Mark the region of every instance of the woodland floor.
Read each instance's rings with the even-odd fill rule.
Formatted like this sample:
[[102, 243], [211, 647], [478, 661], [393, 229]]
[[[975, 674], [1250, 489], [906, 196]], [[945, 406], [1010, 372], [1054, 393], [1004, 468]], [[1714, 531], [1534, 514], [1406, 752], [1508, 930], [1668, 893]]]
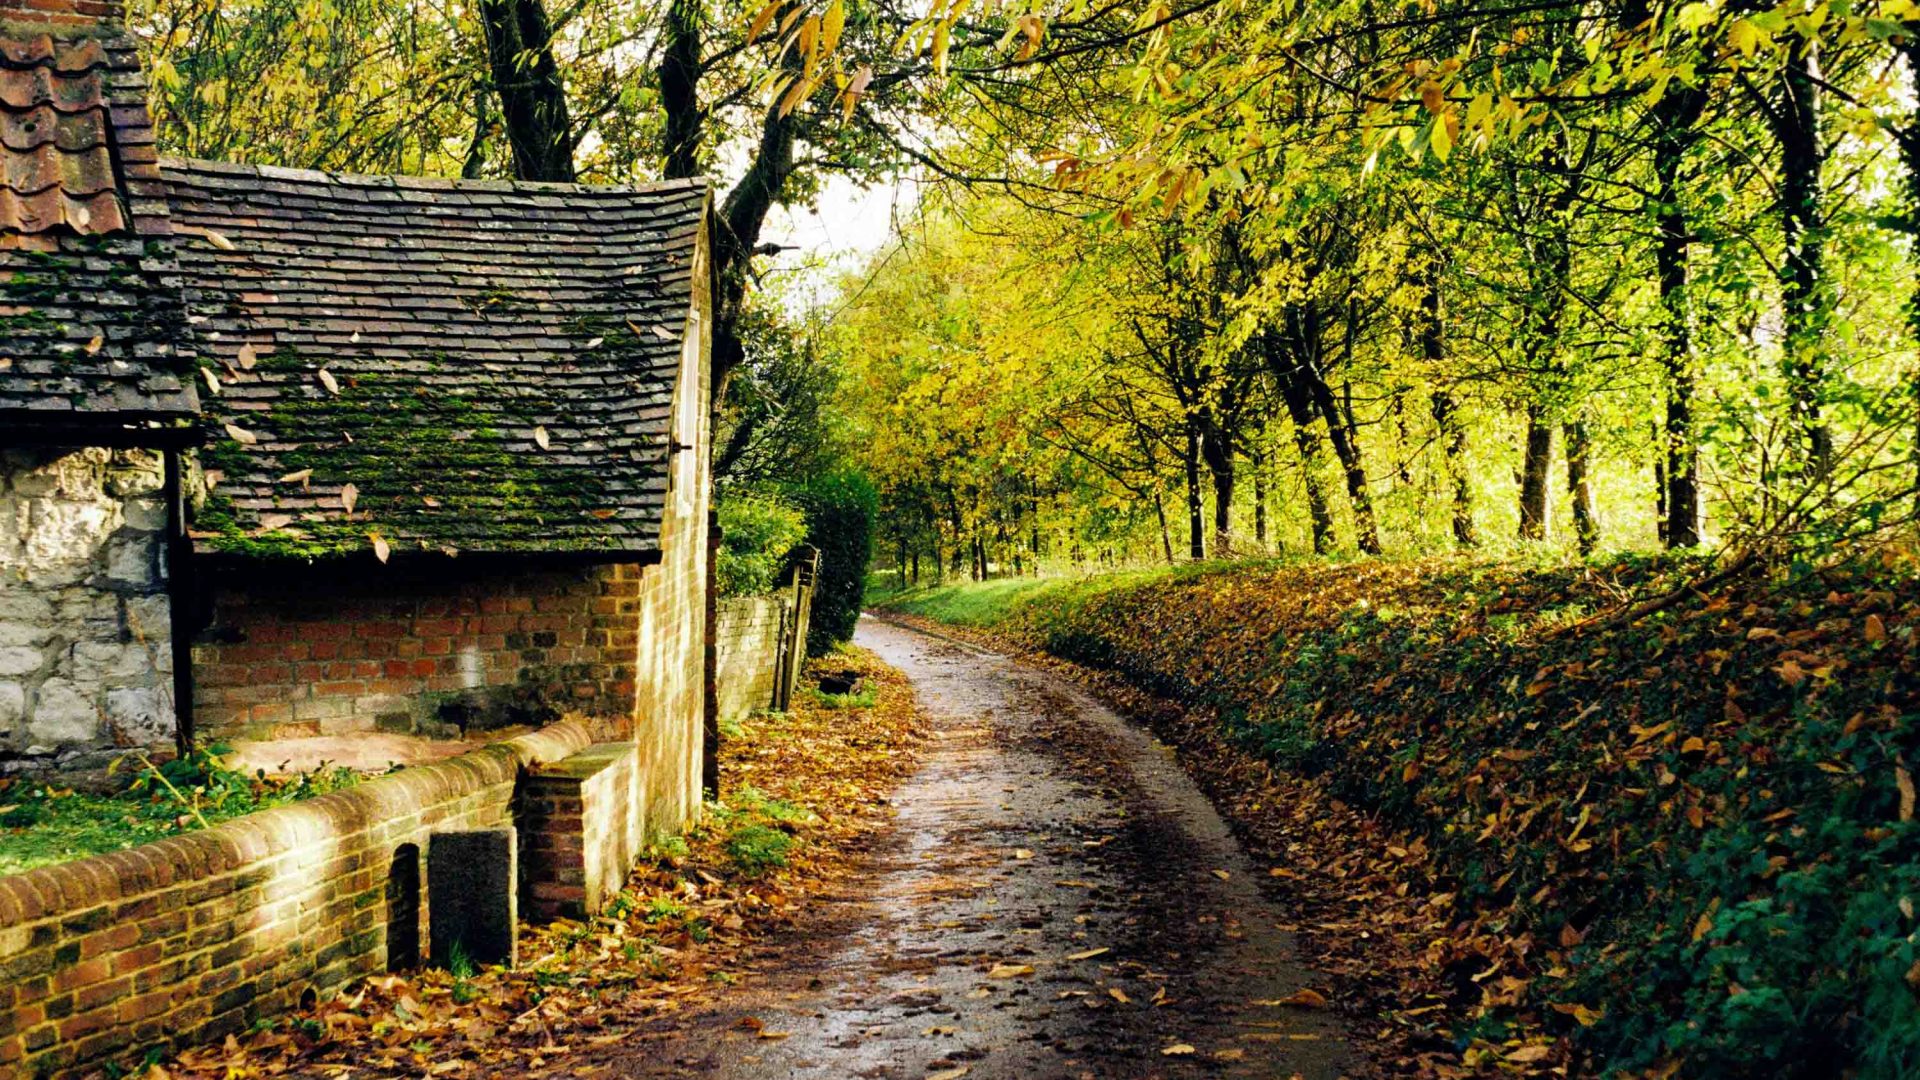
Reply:
[[868, 618], [855, 640], [906, 675], [931, 719], [920, 766], [891, 797], [898, 814], [856, 872], [840, 880], [793, 930], [767, 942], [753, 965], [764, 976], [701, 1007], [668, 1014], [574, 1058], [575, 1066], [626, 1076], [961, 1078], [1335, 1077], [1361, 1065], [1337, 1013], [1325, 1008], [1325, 981], [1300, 962], [1290, 912], [1267, 891], [1270, 869], [1254, 863], [1166, 747], [1059, 676], [969, 646]]

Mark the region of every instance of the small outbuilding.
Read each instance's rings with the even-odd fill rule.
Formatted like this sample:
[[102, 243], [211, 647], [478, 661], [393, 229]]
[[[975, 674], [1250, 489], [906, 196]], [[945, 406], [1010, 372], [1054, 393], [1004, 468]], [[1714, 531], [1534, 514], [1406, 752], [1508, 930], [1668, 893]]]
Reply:
[[156, 158], [135, 51], [107, 5], [86, 0], [0, 0], [0, 551], [0, 767], [17, 767], [175, 738], [272, 737], [382, 730], [437, 733], [583, 714], [639, 744], [649, 830], [671, 829], [697, 810], [707, 684], [710, 193], [702, 181], [623, 187], [360, 176]]

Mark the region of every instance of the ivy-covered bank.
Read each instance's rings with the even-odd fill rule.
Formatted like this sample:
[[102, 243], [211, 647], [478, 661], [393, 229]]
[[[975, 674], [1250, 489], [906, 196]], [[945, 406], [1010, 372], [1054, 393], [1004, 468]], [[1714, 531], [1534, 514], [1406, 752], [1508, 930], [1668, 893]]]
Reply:
[[1377, 907], [1431, 912], [1415, 967], [1440, 1000], [1402, 1016], [1452, 1044], [1470, 1065], [1699, 1076], [1914, 1075], [1920, 1068], [1920, 836], [1912, 771], [1920, 754], [1920, 684], [1912, 640], [1920, 602], [1913, 560], [1898, 556], [1785, 579], [1747, 579], [1684, 598], [1633, 623], [1606, 617], [1632, 598], [1667, 595], [1691, 567], [1641, 561], [1535, 568], [1453, 558], [1340, 566], [1217, 566], [1055, 582], [1000, 582], [899, 595], [893, 608], [989, 629], [1211, 714], [1242, 751], [1314, 786], [1393, 830], [1385, 869], [1367, 878]]

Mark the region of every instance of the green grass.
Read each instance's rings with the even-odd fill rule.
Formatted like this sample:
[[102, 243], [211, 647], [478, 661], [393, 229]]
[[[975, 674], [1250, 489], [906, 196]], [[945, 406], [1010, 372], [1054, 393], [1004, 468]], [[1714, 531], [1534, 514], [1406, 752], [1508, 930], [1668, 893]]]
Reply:
[[125, 789], [106, 794], [78, 792], [46, 781], [15, 778], [0, 782], [0, 876], [144, 844], [357, 783], [358, 775], [343, 769], [324, 769], [292, 779], [270, 779], [225, 768], [213, 753], [202, 753], [187, 761], [168, 762], [153, 773], [130, 758], [121, 774], [128, 778]]
[[[1226, 565], [1243, 567], [1262, 564], [1245, 561], [1229, 564], [1205, 562], [1112, 571], [1091, 575], [961, 581], [898, 590], [896, 574], [877, 574], [869, 589], [869, 606], [956, 625], [993, 628], [1031, 613], [1044, 616], [1039, 622], [1069, 615], [1091, 601], [1113, 591], [1165, 580], [1182, 580], [1211, 573]], [[892, 588], [877, 588], [883, 579], [894, 584]]]
[[829, 693], [810, 687], [804, 689], [822, 709], [839, 710], [874, 707], [877, 703], [877, 692], [871, 688], [865, 689], [857, 693]]

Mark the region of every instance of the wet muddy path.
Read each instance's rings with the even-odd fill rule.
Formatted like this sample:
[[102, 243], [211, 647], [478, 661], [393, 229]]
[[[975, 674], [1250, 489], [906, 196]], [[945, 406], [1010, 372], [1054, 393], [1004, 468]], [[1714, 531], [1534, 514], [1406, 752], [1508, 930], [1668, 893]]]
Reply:
[[895, 792], [898, 817], [856, 888], [825, 899], [809, 932], [779, 943], [755, 965], [764, 974], [711, 1008], [663, 1020], [589, 1056], [616, 1075], [763, 1078], [924, 1078], [986, 1080], [1082, 1078], [1339, 1076], [1352, 1059], [1334, 1018], [1323, 1010], [1280, 1003], [1317, 982], [1296, 957], [1287, 916], [1261, 889], [1266, 867], [1253, 864], [1165, 747], [1069, 683], [978, 649], [866, 618], [856, 640], [908, 675], [934, 723], [921, 768]]

